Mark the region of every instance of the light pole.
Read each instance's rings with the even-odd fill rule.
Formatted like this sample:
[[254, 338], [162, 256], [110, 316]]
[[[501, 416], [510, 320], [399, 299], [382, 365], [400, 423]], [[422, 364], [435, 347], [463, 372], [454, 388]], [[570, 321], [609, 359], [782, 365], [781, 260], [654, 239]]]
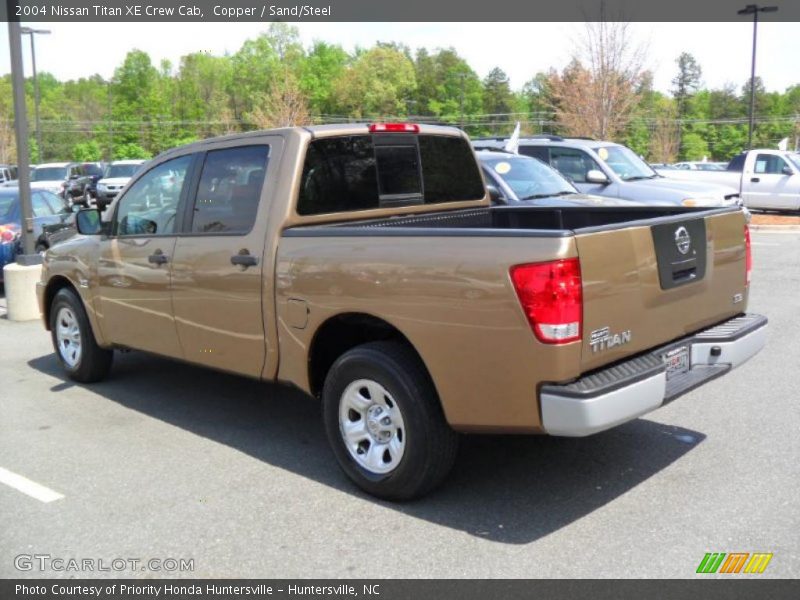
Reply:
[[750, 97], [749, 122], [748, 137], [748, 150], [752, 148], [752, 139], [754, 127], [755, 95], [755, 75], [756, 55], [757, 35], [758, 13], [777, 12], [778, 6], [759, 6], [755, 4], [749, 4], [744, 8], [739, 10], [736, 14], [743, 15], [753, 15], [753, 33], [752, 56], [750, 86], [751, 84]]
[[17, 256], [17, 263], [30, 265], [41, 261], [40, 255], [34, 251], [35, 238], [33, 234], [33, 218], [31, 202], [28, 136], [28, 128], [26, 112], [20, 25], [18, 21], [8, 21], [10, 52], [10, 60], [12, 75], [12, 86], [17, 154], [18, 176], [18, 185], [22, 220], [21, 237], [23, 253]]
[[39, 115], [40, 96], [37, 76], [35, 54], [35, 45], [34, 38], [36, 34], [50, 34], [51, 30], [35, 29], [28, 27], [20, 27], [21, 34], [26, 34], [30, 35], [30, 41], [32, 65], [32, 72], [34, 88], [34, 107], [35, 119], [36, 139], [39, 157], [39, 162], [42, 162], [43, 156], [43, 150], [41, 138], [41, 133]]
[[464, 72], [460, 72], [458, 76], [460, 79], [460, 90], [459, 111], [460, 115], [459, 120], [459, 126], [463, 131], [464, 125], [464, 110], [465, 88], [465, 82], [468, 76], [468, 74]]

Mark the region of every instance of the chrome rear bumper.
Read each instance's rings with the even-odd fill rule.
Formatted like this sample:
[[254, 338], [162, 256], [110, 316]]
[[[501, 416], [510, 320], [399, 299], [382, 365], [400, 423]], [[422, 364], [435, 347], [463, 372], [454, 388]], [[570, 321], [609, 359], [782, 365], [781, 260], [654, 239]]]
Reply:
[[[647, 413], [738, 366], [759, 352], [765, 346], [767, 330], [767, 317], [755, 314], [745, 314], [623, 362], [588, 374], [573, 382], [564, 385], [548, 384], [541, 387], [540, 396], [543, 427], [548, 434], [561, 436], [584, 436], [608, 429]], [[681, 346], [689, 347], [690, 369], [668, 379], [663, 354]]]

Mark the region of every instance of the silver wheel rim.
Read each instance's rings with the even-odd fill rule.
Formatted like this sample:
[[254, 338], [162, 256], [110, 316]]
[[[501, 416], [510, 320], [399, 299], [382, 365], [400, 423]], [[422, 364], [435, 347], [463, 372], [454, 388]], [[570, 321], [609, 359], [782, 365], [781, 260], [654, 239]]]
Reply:
[[63, 360], [69, 367], [74, 368], [80, 362], [82, 347], [80, 330], [78, 321], [72, 309], [63, 306], [57, 313], [56, 328], [56, 333], [57, 347], [60, 355]]
[[352, 382], [344, 391], [339, 402], [339, 422], [342, 439], [352, 458], [364, 469], [375, 474], [386, 474], [396, 469], [402, 459], [406, 443], [406, 432], [401, 411], [391, 394], [380, 384], [372, 380], [362, 379]]

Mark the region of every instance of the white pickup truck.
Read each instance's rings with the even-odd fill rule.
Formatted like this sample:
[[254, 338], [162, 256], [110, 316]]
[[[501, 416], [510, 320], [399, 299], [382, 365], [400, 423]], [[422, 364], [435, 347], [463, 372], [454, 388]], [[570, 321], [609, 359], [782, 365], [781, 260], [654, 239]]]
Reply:
[[781, 150], [757, 149], [741, 153], [731, 160], [725, 171], [679, 170], [664, 170], [658, 172], [665, 177], [677, 179], [726, 185], [739, 189], [744, 204], [747, 208], [796, 211], [800, 210], [800, 154]]

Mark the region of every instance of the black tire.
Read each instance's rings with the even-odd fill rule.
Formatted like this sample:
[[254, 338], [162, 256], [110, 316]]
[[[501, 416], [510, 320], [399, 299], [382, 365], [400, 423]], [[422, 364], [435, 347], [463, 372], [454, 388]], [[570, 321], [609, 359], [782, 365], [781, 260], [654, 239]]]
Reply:
[[[50, 313], [50, 324], [52, 340], [56, 355], [70, 379], [83, 383], [90, 383], [100, 381], [108, 375], [113, 361], [113, 350], [101, 348], [97, 343], [81, 300], [71, 288], [62, 288], [55, 296], [51, 304]], [[76, 360], [73, 365], [65, 357], [59, 345], [58, 332], [59, 326], [65, 324], [67, 315], [71, 315], [75, 320], [80, 336], [80, 349]], [[67, 312], [62, 312], [65, 308]]]
[[[322, 395], [324, 424], [329, 442], [340, 465], [348, 477], [361, 489], [377, 497], [390, 500], [409, 500], [426, 494], [443, 481], [450, 471], [456, 458], [459, 437], [446, 422], [433, 382], [420, 360], [408, 346], [399, 342], [386, 341], [368, 343], [351, 349], [336, 360], [327, 375]], [[358, 463], [348, 449], [340, 422], [340, 403], [349, 385], [363, 379], [377, 383], [385, 389], [402, 414], [404, 450], [397, 466], [387, 473], [375, 473]]]

